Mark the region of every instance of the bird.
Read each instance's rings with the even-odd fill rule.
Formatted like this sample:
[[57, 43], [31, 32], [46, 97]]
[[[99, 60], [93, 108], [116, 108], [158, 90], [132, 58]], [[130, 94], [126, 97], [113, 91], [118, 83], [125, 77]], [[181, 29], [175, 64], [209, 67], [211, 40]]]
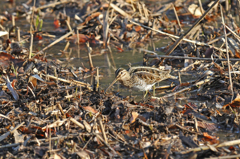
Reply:
[[116, 82], [118, 81], [124, 86], [130, 89], [132, 89], [140, 91], [146, 91], [146, 94], [144, 95], [144, 99], [150, 89], [158, 82], [160, 82], [166, 79], [171, 78], [175, 79], [177, 78], [171, 75], [170, 74], [170, 70], [161, 70], [158, 68], [143, 66], [140, 66], [136, 67], [130, 67], [129, 70], [127, 70], [123, 68], [118, 68], [115, 72], [115, 79], [109, 86], [106, 90], [105, 92], [107, 92], [112, 85]]

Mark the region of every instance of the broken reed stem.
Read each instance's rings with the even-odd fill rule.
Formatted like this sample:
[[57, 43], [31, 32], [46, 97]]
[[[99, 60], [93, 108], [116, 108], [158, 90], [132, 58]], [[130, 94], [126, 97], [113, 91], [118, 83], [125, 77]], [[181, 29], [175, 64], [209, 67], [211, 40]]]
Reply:
[[20, 34], [20, 29], [21, 28], [17, 27], [17, 41], [20, 42], [21, 41]]
[[[77, 43], [79, 46], [80, 42], [79, 31], [79, 30], [77, 28]], [[80, 57], [79, 56], [79, 58], [80, 58]]]
[[99, 119], [100, 128], [101, 128], [105, 142], [108, 144], [107, 136], [106, 135], [104, 127], [102, 121], [102, 119]]
[[[207, 43], [207, 44], [211, 45], [211, 44], [216, 42], [220, 40], [222, 40], [222, 39], [224, 36], [225, 35], [221, 36], [212, 40]], [[228, 36], [232, 34], [230, 31], [227, 35]]]
[[225, 0], [225, 7], [227, 13], [229, 9], [229, 0]]
[[57, 69], [55, 67], [54, 72], [56, 79], [56, 84], [59, 89], [59, 87], [58, 82], [59, 84], [58, 79]]
[[35, 9], [38, 10], [39, 9], [40, 10], [51, 7], [55, 7], [56, 5], [65, 4], [63, 3], [68, 3], [75, 2], [75, 0], [64, 0], [60, 2], [55, 2], [50, 4], [41, 6]]
[[85, 128], [84, 125], [79, 122], [73, 118], [71, 116], [70, 121], [72, 122], [78, 126], [83, 129]]
[[96, 91], [99, 91], [99, 67], [97, 67], [97, 73], [96, 80], [97, 82]]
[[51, 128], [49, 126], [49, 150], [51, 156]]
[[93, 138], [93, 136], [91, 136], [91, 137], [87, 142], [82, 149], [84, 150], [89, 143]]
[[40, 51], [35, 54], [34, 56], [38, 55], [38, 54], [42, 53], [49, 48], [56, 44], [62, 40], [66, 38], [74, 33], [74, 31], [72, 31], [62, 36], [58, 39], [53, 42], [44, 48]]
[[240, 41], [240, 37], [233, 31], [225, 24], [224, 25], [230, 32], [231, 33]]
[[33, 21], [34, 17], [34, 13], [35, 9], [36, 0], [34, 0], [32, 8], [32, 13], [30, 23], [30, 34], [32, 34], [34, 30], [33, 25], [34, 27], [34, 22]]
[[[168, 55], [172, 53], [177, 46], [178, 46], [185, 36], [187, 36], [190, 31], [201, 22], [204, 18], [210, 11], [215, 5], [216, 4], [221, 0], [215, 0], [215, 1], [202, 16], [194, 23], [190, 29], [181, 36], [180, 37], [169, 49], [165, 55]], [[163, 63], [164, 59], [165, 58], [163, 58], [160, 63], [160, 65]]]
[[12, 25], [14, 28], [15, 24], [15, 17], [16, 16], [12, 15]]
[[67, 20], [65, 20], [68, 27], [71, 33], [73, 31], [70, 24], [70, 17], [68, 15]]
[[67, 51], [68, 47], [69, 49], [70, 43], [69, 41], [68, 41], [63, 51], [65, 51], [63, 52]]
[[238, 159], [240, 156], [240, 154], [236, 155], [232, 155], [224, 156], [216, 157], [204, 158], [207, 159], [233, 159], [231, 158], [236, 159]]
[[131, 17], [132, 19], [132, 16], [128, 14], [120, 8], [114, 4], [112, 3], [110, 3], [110, 7], [111, 7], [116, 11], [125, 17], [130, 19]]
[[178, 17], [177, 12], [173, 3], [170, 4], [172, 4], [172, 8], [173, 8], [176, 19], [179, 27], [182, 32], [182, 30], [181, 25]]
[[[240, 144], [240, 139], [236, 140], [230, 141], [228, 141], [218, 144], [211, 145], [217, 148], [222, 147], [231, 146]], [[195, 148], [194, 148], [184, 151], [179, 152], [182, 154], [185, 154], [193, 151], [194, 152], [202, 151], [210, 149], [210, 147], [208, 146], [203, 146]]]
[[33, 46], [33, 35], [34, 34], [30, 33], [30, 41], [31, 39], [30, 43], [29, 54], [29, 59], [31, 59], [32, 50]]
[[46, 77], [47, 78], [49, 78], [61, 81], [61, 82], [70, 83], [74, 83], [81, 86], [81, 85], [85, 86], [90, 90], [92, 90], [88, 87], [92, 86], [90, 84], [78, 81], [74, 80], [68, 80], [61, 78], [50, 75], [40, 74]]
[[111, 5], [112, 0], [110, 0], [109, 3], [107, 10], [106, 8], [102, 8], [104, 9], [103, 12], [103, 37], [104, 47], [106, 47], [108, 42], [108, 35], [109, 25], [108, 21], [109, 17], [110, 3]]
[[5, 29], [0, 23], [0, 27], [2, 30], [6, 30]]
[[89, 42], [87, 42], [86, 45], [88, 49], [88, 56], [89, 60], [90, 70], [93, 71], [93, 67], [94, 69], [91, 55], [92, 52], [92, 48], [89, 46]]
[[167, 98], [175, 95], [181, 93], [190, 89], [193, 87], [197, 86], [197, 87], [206, 83], [210, 81], [210, 79], [204, 79], [206, 80], [202, 80], [196, 83], [182, 89], [178, 91], [164, 95], [162, 98]]
[[97, 134], [95, 134], [97, 138], [103, 142], [114, 154], [115, 155], [117, 155], [116, 151], [107, 143], [103, 140], [101, 136]]
[[66, 116], [64, 112], [60, 103], [57, 103], [57, 105], [63, 116], [63, 118], [66, 118]]
[[[148, 55], [144, 55], [149, 58], [154, 58], [158, 57], [161, 58], [176, 59], [187, 59], [198, 60], [211, 61], [213, 60], [216, 61], [214, 60], [219, 61], [228, 61], [228, 59], [221, 59], [211, 58], [207, 58], [191, 57], [178, 56], [164, 55], [150, 55], [146, 54]], [[229, 61], [240, 61], [240, 59], [238, 58], [229, 58]], [[140, 50], [151, 53], [156, 54], [155, 52], [143, 49], [140, 49]]]
[[204, 10], [202, 6], [201, 0], [198, 0], [200, 8], [202, 14], [204, 14]]
[[226, 49], [227, 53], [226, 51], [227, 57], [228, 68], [229, 76], [230, 88], [232, 92], [232, 96], [231, 101], [232, 103], [234, 92], [233, 91], [233, 87], [231, 74], [231, 70], [229, 56], [228, 47], [228, 43], [226, 34], [226, 30], [224, 18], [222, 9], [222, 5], [220, 5], [221, 14], [223, 26], [224, 26], [224, 30], [225, 40]]

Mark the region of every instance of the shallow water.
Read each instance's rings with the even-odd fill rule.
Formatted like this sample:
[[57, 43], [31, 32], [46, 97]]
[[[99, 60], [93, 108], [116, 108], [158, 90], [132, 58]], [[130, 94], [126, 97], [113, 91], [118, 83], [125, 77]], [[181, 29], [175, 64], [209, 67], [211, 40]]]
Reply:
[[[110, 46], [112, 53], [101, 47], [103, 46], [92, 46], [93, 50], [92, 54], [92, 58], [94, 67], [99, 67], [101, 77], [100, 80], [100, 86], [102, 89], [106, 89], [110, 83], [114, 80], [115, 73], [115, 69], [121, 67], [127, 69], [130, 62], [133, 66], [137, 66], [142, 65], [143, 57], [143, 52], [139, 52], [139, 48], [123, 48], [125, 52], [119, 52], [114, 46]], [[82, 67], [84, 66], [89, 68], [87, 49], [84, 44], [81, 45], [71, 44], [67, 51], [72, 53], [71, 55], [65, 54], [65, 55], [60, 52], [60, 50], [64, 50], [64, 48], [68, 41], [63, 41], [46, 50], [46, 54], [48, 59], [58, 59], [62, 61], [64, 66]], [[155, 42], [147, 42], [143, 44], [144, 48], [149, 50], [153, 50], [153, 47], [157, 49], [167, 45], [168, 40], [163, 40]], [[15, 6], [18, 6], [22, 4], [22, 2], [27, 2], [24, 0], [19, 0], [13, 4], [7, 3], [3, 1], [0, 1], [0, 8], [3, 10], [8, 10], [10, 13], [14, 11]], [[16, 20], [16, 26], [20, 27], [21, 31], [25, 32], [25, 33], [29, 31], [30, 25], [26, 20], [26, 18], [21, 18]], [[44, 19], [43, 26], [43, 31], [55, 31], [53, 23], [53, 19], [51, 20], [47, 19]], [[33, 50], [40, 50], [53, 41], [54, 39], [48, 38], [48, 42], [46, 42], [46, 39], [43, 39], [44, 46], [38, 42], [34, 41]], [[118, 89], [114, 88], [114, 90], [120, 90], [124, 94], [129, 91], [126, 89]], [[11, 28], [11, 22], [9, 21], [5, 27], [7, 28]], [[163, 80], [162, 84], [169, 84], [172, 82], [164, 81]], [[132, 91], [133, 94], [143, 94], [140, 92]], [[23, 44], [26, 48], [30, 47], [28, 43]], [[88, 82], [91, 82], [91, 80], [87, 79]], [[117, 83], [117, 88], [120, 88]], [[73, 22], [72, 18], [70, 22]]]
[[[94, 67], [99, 67], [101, 77], [100, 80], [100, 89], [105, 90], [114, 79], [115, 73], [115, 69], [120, 67], [124, 68], [128, 68], [128, 64], [130, 63], [134, 66], [142, 65], [143, 57], [143, 52], [139, 52], [139, 48], [123, 48], [125, 52], [119, 52], [115, 47], [111, 46], [111, 52], [104, 49], [100, 46], [92, 46], [93, 50], [92, 54], [92, 58]], [[63, 62], [63, 66], [83, 67], [84, 66], [89, 68], [87, 49], [84, 44], [81, 45], [71, 44], [67, 51], [72, 53], [70, 54], [63, 54], [59, 51], [64, 49], [64, 48], [68, 41], [63, 41], [50, 48], [46, 51], [47, 58], [52, 60], [57, 59], [61, 60]], [[146, 42], [141, 47], [142, 48], [150, 50], [159, 50], [159, 48], [167, 46], [170, 40], [165, 38], [161, 38], [161, 40], [158, 40]], [[10, 13], [14, 12], [15, 6], [21, 5], [22, 2], [26, 2], [26, 0], [16, 0], [15, 4], [9, 4], [4, 1], [0, 1], [0, 8], [2, 12], [6, 10]], [[239, 138], [239, 133], [231, 133], [219, 131], [217, 137], [219, 134], [221, 141], [230, 140], [233, 138]], [[16, 25], [20, 27], [23, 32], [28, 32], [30, 27], [29, 23], [28, 23], [24, 17], [20, 19], [16, 20]], [[112, 89], [113, 90], [119, 92], [120, 95], [124, 96], [131, 95], [128, 89], [121, 87], [119, 83], [116, 83]], [[55, 29], [53, 24], [53, 20], [48, 19], [44, 19], [43, 27], [43, 31], [54, 31]], [[36, 41], [34, 41], [34, 46], [33, 50], [40, 50], [53, 41], [55, 39], [48, 38], [49, 41], [47, 42], [43, 39], [43, 45]], [[137, 97], [136, 100], [142, 100], [143, 92], [133, 91], [132, 95]], [[191, 80], [197, 77], [193, 76], [182, 76], [182, 82]], [[173, 80], [165, 80], [160, 83], [160, 85], [169, 85], [173, 82], [178, 82]], [[200, 103], [197, 101], [191, 101], [186, 98], [186, 100], [180, 100], [179, 104], [183, 104], [189, 102]], [[164, 91], [171, 91], [169, 90], [163, 90], [159, 91], [156, 91], [156, 96], [158, 97], [162, 95]], [[4, 27], [11, 28], [11, 21], [4, 23]], [[183, 97], [188, 97], [193, 93], [187, 92], [180, 95]], [[90, 77], [84, 80], [90, 83], [92, 82], [92, 78]], [[28, 43], [22, 44], [27, 48], [29, 47]], [[73, 22], [72, 18], [70, 22]], [[157, 52], [160, 54], [162, 52]]]

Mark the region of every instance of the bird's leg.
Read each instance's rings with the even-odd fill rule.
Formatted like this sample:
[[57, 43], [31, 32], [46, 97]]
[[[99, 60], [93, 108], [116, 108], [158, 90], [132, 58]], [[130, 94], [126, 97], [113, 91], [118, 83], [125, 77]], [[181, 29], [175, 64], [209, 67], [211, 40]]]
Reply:
[[153, 90], [153, 95], [155, 98], [155, 87], [156, 89], [155, 85], [155, 83], [152, 88]]
[[146, 95], [148, 94], [148, 90], [146, 90], [146, 92], [143, 98], [145, 99]]

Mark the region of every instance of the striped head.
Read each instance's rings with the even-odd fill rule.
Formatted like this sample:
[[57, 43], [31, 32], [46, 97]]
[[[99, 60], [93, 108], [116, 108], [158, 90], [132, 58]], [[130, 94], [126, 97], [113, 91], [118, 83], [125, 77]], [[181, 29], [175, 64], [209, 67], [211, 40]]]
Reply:
[[126, 69], [120, 68], [116, 70], [115, 73], [115, 79], [106, 90], [107, 93], [108, 90], [115, 82], [120, 81], [120, 82], [126, 80], [130, 78], [130, 74], [129, 73]]
[[118, 80], [123, 80], [130, 77], [129, 73], [126, 69], [120, 68], [116, 70], [115, 73], [115, 79]]

